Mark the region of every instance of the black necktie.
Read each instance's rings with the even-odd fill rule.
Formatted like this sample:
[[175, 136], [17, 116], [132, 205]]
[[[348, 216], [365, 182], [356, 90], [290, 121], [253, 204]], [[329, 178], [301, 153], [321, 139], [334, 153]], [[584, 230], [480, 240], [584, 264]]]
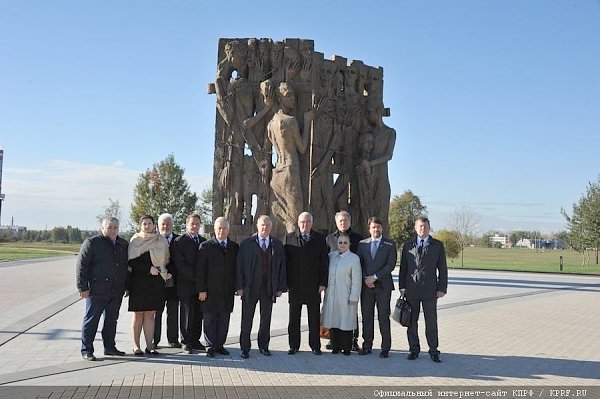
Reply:
[[424, 245], [424, 241], [422, 238], [420, 241], [420, 244], [418, 248], [418, 255], [421, 256], [423, 251]]
[[199, 240], [198, 236], [194, 236], [193, 239], [194, 243], [197, 245], [199, 244]]
[[225, 250], [226, 246], [226, 242], [225, 241], [221, 241], [221, 245], [223, 249], [224, 248]]

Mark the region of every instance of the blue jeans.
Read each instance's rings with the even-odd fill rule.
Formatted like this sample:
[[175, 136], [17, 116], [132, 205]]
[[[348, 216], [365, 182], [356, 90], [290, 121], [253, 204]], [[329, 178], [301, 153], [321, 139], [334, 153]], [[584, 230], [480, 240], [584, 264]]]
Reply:
[[102, 332], [103, 343], [105, 351], [115, 350], [116, 346], [115, 341], [117, 322], [122, 301], [122, 297], [108, 297], [92, 295], [85, 299], [86, 305], [82, 326], [81, 341], [82, 342], [81, 349], [82, 354], [88, 353], [93, 354], [94, 352], [93, 342], [97, 331], [100, 318], [104, 313], [104, 320]]

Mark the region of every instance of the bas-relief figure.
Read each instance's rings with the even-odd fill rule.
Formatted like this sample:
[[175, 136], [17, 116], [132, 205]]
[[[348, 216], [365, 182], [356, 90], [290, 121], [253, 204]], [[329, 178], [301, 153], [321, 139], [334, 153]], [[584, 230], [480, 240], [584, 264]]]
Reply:
[[217, 78], [209, 90], [217, 95], [213, 215], [226, 215], [232, 226], [231, 233], [235, 238], [252, 234], [254, 219], [261, 214], [270, 214], [274, 222], [273, 234], [282, 235], [295, 229], [298, 215], [303, 211], [309, 211], [315, 216], [313, 229], [327, 232], [334, 227], [333, 213], [343, 209], [348, 210], [356, 220], [356, 229], [366, 231], [366, 219], [375, 215], [387, 222], [390, 196], [387, 162], [391, 159], [395, 143], [395, 131], [384, 124], [382, 117], [388, 114], [383, 105], [383, 69], [369, 66], [358, 60], [349, 61], [339, 55], [326, 60], [322, 53], [315, 52], [313, 40], [291, 39], [279, 41], [263, 38], [220, 39]]

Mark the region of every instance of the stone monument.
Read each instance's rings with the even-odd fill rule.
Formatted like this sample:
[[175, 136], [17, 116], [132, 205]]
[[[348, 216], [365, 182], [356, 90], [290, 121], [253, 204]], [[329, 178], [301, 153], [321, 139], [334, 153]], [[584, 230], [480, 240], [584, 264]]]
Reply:
[[389, 115], [389, 110], [383, 107], [383, 68], [369, 66], [360, 61], [335, 56], [325, 60], [323, 53], [315, 52], [313, 40], [297, 39], [274, 40], [250, 38], [223, 39], [219, 40], [216, 82], [209, 84], [209, 94], [216, 94], [215, 155], [213, 177], [213, 217], [225, 215], [231, 223], [231, 234], [238, 239], [255, 233], [254, 220], [261, 214], [269, 214], [274, 222], [273, 234], [280, 236], [295, 229], [297, 216], [305, 209], [314, 215], [313, 228], [326, 233], [335, 229], [334, 213], [346, 209], [352, 216], [353, 229], [366, 235], [369, 216], [376, 216], [385, 221], [385, 235], [389, 230], [388, 219], [390, 192], [387, 163], [392, 157], [396, 136], [395, 130], [385, 125], [382, 118]]

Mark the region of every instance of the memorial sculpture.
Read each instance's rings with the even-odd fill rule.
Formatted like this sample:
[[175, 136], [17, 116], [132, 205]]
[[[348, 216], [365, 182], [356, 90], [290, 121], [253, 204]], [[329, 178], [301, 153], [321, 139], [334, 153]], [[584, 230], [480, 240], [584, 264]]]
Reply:
[[350, 212], [357, 230], [366, 232], [367, 218], [376, 216], [387, 222], [389, 209], [390, 191], [387, 164], [392, 157], [396, 136], [395, 130], [385, 125], [382, 118], [390, 113], [383, 105], [383, 68], [369, 66], [358, 60], [349, 61], [337, 55], [325, 60], [323, 53], [315, 52], [313, 40], [293, 39], [274, 41], [270, 39], [239, 38], [219, 40], [216, 82], [209, 85], [209, 93], [216, 95], [215, 159], [213, 177], [213, 216], [224, 215], [231, 223], [230, 235], [239, 238], [252, 234], [255, 216], [262, 214], [272, 215], [274, 235], [280, 236], [295, 229], [297, 216], [304, 210], [314, 215], [314, 229], [327, 232], [335, 228], [333, 214], [342, 209]]

